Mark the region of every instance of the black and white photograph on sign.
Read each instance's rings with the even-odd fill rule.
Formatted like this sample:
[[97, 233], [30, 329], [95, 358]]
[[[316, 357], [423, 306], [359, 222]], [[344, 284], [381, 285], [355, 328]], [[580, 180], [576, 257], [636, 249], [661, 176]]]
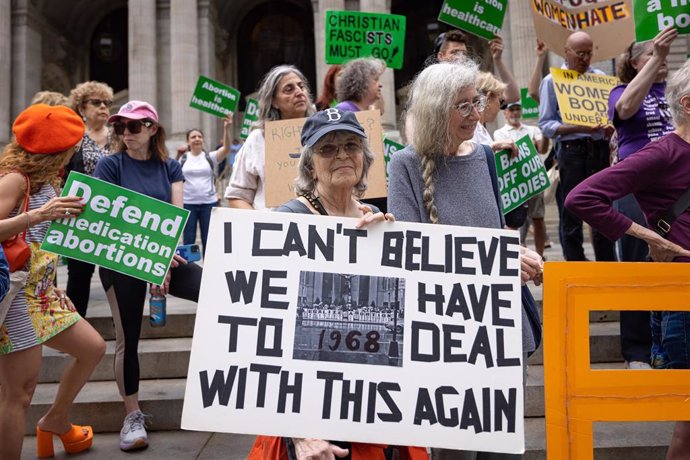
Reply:
[[301, 271], [298, 296], [293, 359], [378, 365], [402, 367], [402, 356], [404, 333], [404, 309], [405, 279], [398, 278], [348, 274]]

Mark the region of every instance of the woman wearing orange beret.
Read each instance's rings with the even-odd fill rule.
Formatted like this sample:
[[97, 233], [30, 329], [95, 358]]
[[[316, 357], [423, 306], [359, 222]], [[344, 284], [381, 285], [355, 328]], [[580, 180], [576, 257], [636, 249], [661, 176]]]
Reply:
[[[0, 459], [19, 459], [21, 454], [26, 416], [39, 376], [43, 344], [76, 358], [64, 371], [54, 403], [45, 415], [40, 419], [36, 428], [39, 457], [53, 457], [53, 435], [59, 436], [67, 453], [74, 453], [89, 449], [94, 435], [91, 427], [73, 425], [68, 421], [72, 403], [105, 352], [105, 342], [87, 321], [83, 321], [63, 292], [55, 287], [57, 256], [39, 249], [51, 220], [73, 217], [81, 212], [83, 207], [79, 197], [57, 197], [61, 171], [73, 155], [84, 134], [84, 125], [79, 116], [67, 107], [35, 104], [19, 114], [13, 125], [14, 140], [6, 147], [0, 161], [0, 241], [23, 232], [32, 253], [24, 267], [28, 274], [26, 284], [14, 297], [4, 322], [0, 327]], [[22, 212], [28, 185], [28, 211]]]

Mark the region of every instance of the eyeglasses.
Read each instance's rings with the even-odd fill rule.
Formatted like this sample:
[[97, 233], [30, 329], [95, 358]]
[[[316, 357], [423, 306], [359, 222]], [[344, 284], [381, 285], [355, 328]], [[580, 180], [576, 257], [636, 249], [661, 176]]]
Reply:
[[478, 113], [482, 113], [485, 109], [487, 104], [487, 97], [483, 95], [478, 95], [473, 101], [469, 102], [463, 102], [457, 104], [451, 107], [456, 110], [461, 116], [466, 117], [470, 116], [470, 115], [475, 108]]
[[337, 155], [341, 148], [347, 155], [351, 157], [363, 152], [363, 148], [362, 145], [358, 143], [354, 142], [348, 142], [343, 145], [328, 143], [323, 145], [316, 150], [322, 157], [327, 158], [332, 158]]
[[118, 121], [113, 123], [113, 130], [116, 135], [123, 135], [125, 131], [125, 127], [131, 134], [136, 134], [141, 132], [143, 126], [148, 128], [152, 126], [154, 122], [147, 120], [131, 120], [126, 122], [122, 122]]
[[594, 56], [593, 55], [593, 50], [585, 51], [581, 51], [577, 52], [575, 51], [571, 48], [566, 48], [569, 50], [579, 58], [582, 59], [590, 57]]
[[96, 107], [100, 107], [103, 103], [106, 107], [110, 108], [113, 104], [113, 101], [108, 99], [89, 99], [85, 102], [87, 102]]

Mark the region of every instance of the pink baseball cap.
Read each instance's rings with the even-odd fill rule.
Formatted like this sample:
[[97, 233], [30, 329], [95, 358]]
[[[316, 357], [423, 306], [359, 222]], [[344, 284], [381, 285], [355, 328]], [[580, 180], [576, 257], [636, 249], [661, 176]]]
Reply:
[[132, 100], [121, 106], [117, 114], [113, 115], [108, 119], [108, 123], [111, 123], [120, 118], [135, 120], [149, 119], [158, 122], [159, 120], [158, 115], [154, 107], [149, 103], [142, 101]]

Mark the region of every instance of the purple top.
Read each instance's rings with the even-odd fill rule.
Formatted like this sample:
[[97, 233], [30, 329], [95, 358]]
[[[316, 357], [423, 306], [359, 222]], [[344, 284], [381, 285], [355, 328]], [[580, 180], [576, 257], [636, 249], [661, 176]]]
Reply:
[[[649, 143], [636, 154], [623, 161], [601, 171], [583, 181], [568, 194], [565, 203], [567, 209], [597, 229], [613, 242], [621, 237], [631, 226], [632, 220], [612, 208], [612, 201], [620, 198], [630, 193], [634, 194], [650, 225], [663, 216], [666, 212], [690, 186], [690, 144], [672, 132], [658, 141]], [[686, 209], [673, 223], [667, 239], [685, 248], [690, 248], [690, 209]], [[690, 258], [680, 257], [674, 261], [690, 262]]]
[[340, 110], [343, 111], [347, 111], [356, 112], [360, 111], [359, 107], [353, 102], [351, 101], [343, 101], [338, 103], [335, 107]]
[[615, 106], [628, 84], [618, 85], [610, 92], [609, 101], [609, 110], [608, 117], [612, 120], [617, 132], [618, 140], [619, 156], [621, 160], [638, 151], [648, 143], [656, 140], [673, 131], [671, 114], [664, 94], [667, 82], [662, 82], [653, 84], [637, 112], [629, 119], [621, 120], [615, 112]]

